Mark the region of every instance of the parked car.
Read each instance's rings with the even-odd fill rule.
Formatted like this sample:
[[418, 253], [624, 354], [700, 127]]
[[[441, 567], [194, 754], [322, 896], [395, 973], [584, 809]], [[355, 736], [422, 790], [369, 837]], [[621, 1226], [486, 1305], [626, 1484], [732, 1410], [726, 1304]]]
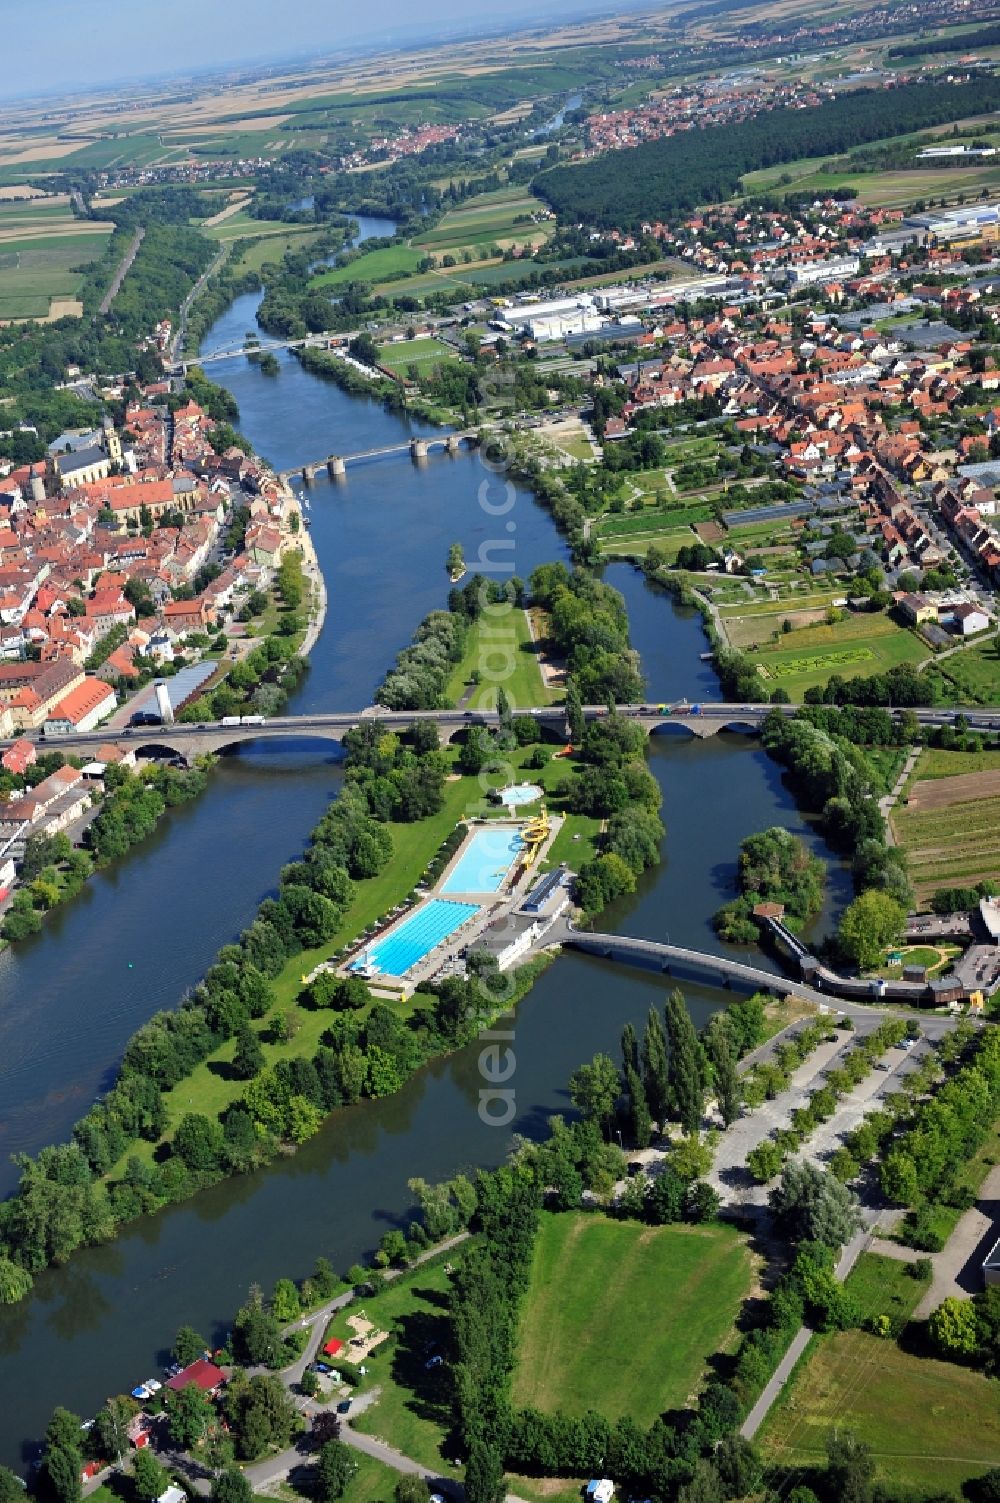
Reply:
[[351, 1408], [351, 1401], [349, 1398], [338, 1403], [336, 1407], [339, 1414], [348, 1414]]

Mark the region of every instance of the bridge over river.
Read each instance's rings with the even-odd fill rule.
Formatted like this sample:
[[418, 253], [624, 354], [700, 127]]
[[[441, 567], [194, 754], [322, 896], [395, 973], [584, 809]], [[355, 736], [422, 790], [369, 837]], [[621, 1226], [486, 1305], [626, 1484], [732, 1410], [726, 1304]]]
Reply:
[[[138, 751], [156, 751], [187, 760], [254, 741], [315, 738], [341, 742], [347, 731], [370, 719], [391, 730], [403, 731], [420, 719], [436, 723], [444, 744], [476, 724], [494, 729], [498, 723], [497, 712], [483, 709], [390, 710], [380, 706], [368, 706], [360, 710], [264, 718], [253, 716], [194, 724], [181, 722], [156, 726], [130, 727], [34, 738], [48, 748], [93, 755], [98, 747], [110, 744]], [[726, 730], [757, 735], [766, 716], [776, 710], [787, 716], [796, 714], [796, 705], [736, 704], [706, 701], [696, 705], [681, 702], [670, 705], [642, 704], [619, 706], [617, 713], [638, 723], [650, 734], [665, 727], [678, 727], [702, 741]], [[919, 708], [912, 711], [923, 726], [949, 725], [958, 714], [965, 714], [974, 729], [1000, 731], [1000, 712], [953, 708]], [[543, 729], [564, 740], [569, 735], [564, 706], [513, 708], [512, 715], [530, 717]], [[608, 717], [608, 706], [589, 705], [582, 712], [588, 722]], [[11, 743], [0, 741], [0, 750]]]
[[409, 453], [410, 457], [416, 462], [426, 459], [433, 449], [440, 449], [449, 454], [457, 454], [464, 443], [472, 447], [480, 442], [479, 430], [451, 431], [437, 435], [413, 436], [407, 440], [391, 445], [372, 448], [348, 454], [332, 454], [324, 458], [298, 465], [281, 472], [279, 478], [288, 482], [294, 475], [301, 474], [303, 484], [309, 485], [313, 483], [318, 472], [325, 467], [331, 479], [342, 479], [346, 474], [347, 466], [362, 461]]

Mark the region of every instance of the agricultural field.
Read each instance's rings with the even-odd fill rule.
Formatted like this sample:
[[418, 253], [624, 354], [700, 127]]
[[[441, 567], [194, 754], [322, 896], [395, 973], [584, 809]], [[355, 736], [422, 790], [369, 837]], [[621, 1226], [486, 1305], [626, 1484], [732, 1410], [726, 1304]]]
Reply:
[[54, 315], [79, 314], [82, 310], [76, 299], [87, 268], [103, 254], [111, 227], [80, 233], [57, 233], [51, 236], [39, 235], [23, 239], [0, 239], [0, 321], [48, 317], [51, 310]]
[[766, 1460], [778, 1469], [823, 1467], [827, 1437], [836, 1428], [849, 1430], [869, 1446], [882, 1479], [894, 1485], [909, 1484], [921, 1498], [933, 1491], [958, 1497], [963, 1483], [994, 1466], [1000, 1453], [1000, 1407], [997, 1382], [957, 1364], [916, 1355], [878, 1337], [854, 1330], [815, 1338], [759, 1436]]
[[446, 213], [435, 227], [415, 237], [410, 244], [439, 261], [444, 254], [461, 254], [467, 250], [481, 260], [494, 245], [502, 250], [514, 245], [538, 247], [553, 234], [554, 221], [542, 217], [543, 207], [538, 199], [520, 187], [488, 195]]
[[415, 272], [424, 258], [422, 253], [405, 245], [392, 245], [367, 252], [346, 266], [331, 268], [317, 275], [311, 285], [322, 287], [338, 286], [351, 281], [363, 281], [375, 284], [387, 282], [408, 272]]
[[264, 263], [280, 264], [286, 254], [290, 251], [299, 251], [308, 247], [315, 238], [317, 232], [304, 228], [297, 231], [290, 227], [285, 234], [270, 234], [247, 247], [233, 264], [233, 269], [237, 275], [250, 271], [259, 271]]
[[758, 650], [757, 665], [771, 686], [784, 688], [794, 700], [799, 700], [807, 687], [825, 684], [834, 672], [846, 678], [879, 673], [901, 664], [920, 662], [926, 655], [926, 648], [914, 634], [895, 624], [888, 616], [879, 614], [852, 614], [834, 625], [814, 625], [780, 638], [778, 644], [764, 644]]
[[660, 528], [653, 528], [616, 535], [602, 532], [595, 534], [600, 540], [602, 554], [611, 557], [628, 557], [645, 558], [650, 548], [655, 546], [668, 564], [673, 564], [682, 548], [697, 543], [698, 537], [689, 526], [668, 526]]
[[449, 346], [434, 338], [424, 337], [379, 346], [380, 363], [400, 375], [406, 375], [411, 366], [415, 366], [421, 376], [428, 376], [443, 363], [458, 360], [458, 355]]
[[635, 1222], [611, 1220], [588, 1212], [543, 1214], [535, 1246], [531, 1281], [522, 1312], [514, 1390], [515, 1405], [578, 1416], [592, 1408], [612, 1420], [626, 1414], [645, 1427], [666, 1409], [684, 1405], [697, 1387], [710, 1357], [730, 1344], [738, 1311], [754, 1280], [754, 1265], [745, 1241], [733, 1228], [722, 1225], [649, 1227]]
[[[1000, 755], [991, 753], [992, 765], [979, 771], [946, 773], [941, 770], [924, 778], [921, 767], [926, 751], [917, 765], [906, 799], [892, 811], [891, 820], [897, 843], [908, 852], [910, 873], [919, 901], [925, 901], [938, 887], [974, 885], [979, 880], [1000, 877]], [[964, 755], [938, 751], [930, 754], [939, 759]]]

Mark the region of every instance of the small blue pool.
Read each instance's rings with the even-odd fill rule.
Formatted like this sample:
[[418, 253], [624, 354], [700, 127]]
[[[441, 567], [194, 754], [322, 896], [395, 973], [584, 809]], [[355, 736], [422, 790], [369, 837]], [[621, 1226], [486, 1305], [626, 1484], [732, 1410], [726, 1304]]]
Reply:
[[543, 790], [539, 785], [527, 783], [515, 785], [502, 789], [499, 794], [500, 800], [509, 807], [519, 807], [536, 801], [543, 795]]
[[420, 907], [391, 933], [367, 948], [362, 956], [352, 963], [352, 969], [359, 970], [371, 965], [384, 975], [401, 977], [443, 940], [479, 911], [477, 904], [431, 899]]
[[507, 827], [482, 828], [474, 833], [458, 861], [444, 882], [441, 891], [448, 893], [493, 893], [499, 890], [522, 846], [520, 833]]

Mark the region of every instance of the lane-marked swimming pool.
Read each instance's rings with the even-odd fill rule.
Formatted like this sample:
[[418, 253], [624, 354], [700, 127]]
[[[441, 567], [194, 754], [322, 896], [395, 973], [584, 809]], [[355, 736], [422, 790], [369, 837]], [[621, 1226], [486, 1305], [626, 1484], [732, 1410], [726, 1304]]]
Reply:
[[472, 836], [464, 851], [441, 887], [443, 893], [493, 893], [499, 890], [523, 844], [519, 830], [499, 826], [477, 830]]
[[385, 938], [368, 947], [361, 957], [352, 962], [351, 969], [360, 971], [370, 966], [385, 975], [401, 977], [445, 938], [478, 912], [478, 904], [432, 899], [422, 905]]

